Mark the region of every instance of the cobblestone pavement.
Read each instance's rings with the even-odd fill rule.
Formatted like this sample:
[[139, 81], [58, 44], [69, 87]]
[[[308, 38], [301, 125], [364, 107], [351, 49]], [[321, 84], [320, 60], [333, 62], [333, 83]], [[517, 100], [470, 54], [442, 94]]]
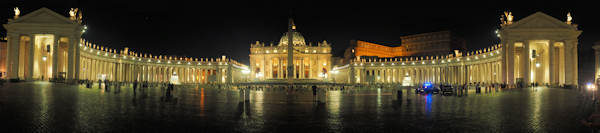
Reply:
[[528, 89], [476, 94], [472, 89], [467, 95], [417, 94], [404, 92], [402, 101], [392, 101], [390, 89], [363, 91], [327, 91], [327, 103], [312, 102], [311, 91], [300, 91], [293, 95], [287, 95], [282, 91], [252, 91], [250, 103], [238, 103], [238, 90], [219, 90], [200, 87], [179, 88], [171, 92], [171, 96], [167, 96], [164, 88], [151, 87], [145, 92], [135, 91], [130, 87], [122, 87], [120, 91], [114, 88], [107, 91], [98, 88], [97, 84], [90, 88], [80, 85], [57, 84], [45, 82], [34, 83], [15, 83], [0, 87], [0, 123], [3, 132], [215, 132], [588, 132], [592, 130], [581, 125], [579, 120], [590, 115], [593, 110], [590, 98], [584, 98], [582, 92], [571, 90], [541, 87], [538, 92]]

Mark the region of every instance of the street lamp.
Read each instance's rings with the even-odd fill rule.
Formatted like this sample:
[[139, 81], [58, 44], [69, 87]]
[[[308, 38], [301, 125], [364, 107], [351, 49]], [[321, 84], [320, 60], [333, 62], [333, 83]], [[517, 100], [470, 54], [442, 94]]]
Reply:
[[[336, 70], [335, 71], [331, 71], [334, 75], [335, 76], [336, 73], [337, 74], [340, 72]], [[338, 74], [335, 78], [334, 76], [333, 79], [334, 84], [336, 82], [336, 78], [340, 76]]]
[[[242, 74], [248, 75], [250, 72], [248, 69], [244, 69], [243, 71], [242, 69]], [[245, 76], [247, 77], [246, 80], [244, 80], [246, 83], [249, 78], [249, 76]], [[243, 77], [244, 77], [244, 76], [243, 75]]]

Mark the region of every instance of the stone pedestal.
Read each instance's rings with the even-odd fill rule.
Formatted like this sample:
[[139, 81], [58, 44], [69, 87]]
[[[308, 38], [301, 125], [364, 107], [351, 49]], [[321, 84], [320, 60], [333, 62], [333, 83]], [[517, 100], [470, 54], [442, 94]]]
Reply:
[[318, 97], [318, 101], [321, 103], [325, 103], [326, 101], [326, 91], [322, 90], [324, 91], [319, 91], [317, 94]]

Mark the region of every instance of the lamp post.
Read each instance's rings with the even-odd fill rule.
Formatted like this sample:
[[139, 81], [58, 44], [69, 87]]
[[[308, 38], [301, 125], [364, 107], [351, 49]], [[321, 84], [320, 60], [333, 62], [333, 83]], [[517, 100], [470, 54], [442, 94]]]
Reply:
[[336, 82], [336, 78], [340, 77], [339, 76], [339, 75], [336, 76], [336, 74], [340, 74], [339, 73], [339, 71], [335, 70], [334, 71], [330, 71], [335, 75], [332, 75], [336, 77], [334, 77], [333, 77], [333, 81], [334, 85]]
[[249, 77], [250, 76], [246, 76], [251, 72], [249, 70], [245, 69], [243, 70], [242, 71], [242, 72], [245, 76], [244, 75], [245, 79], [244, 81], [247, 82]]

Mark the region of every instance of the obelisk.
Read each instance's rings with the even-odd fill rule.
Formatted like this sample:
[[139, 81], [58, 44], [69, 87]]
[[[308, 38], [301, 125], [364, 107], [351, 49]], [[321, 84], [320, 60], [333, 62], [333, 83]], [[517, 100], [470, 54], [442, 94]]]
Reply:
[[293, 85], [293, 77], [294, 77], [293, 73], [294, 69], [293, 58], [293, 50], [294, 43], [293, 45], [294, 28], [293, 19], [291, 18], [289, 18], [288, 27], [288, 34], [287, 32], [288, 37], [288, 41], [287, 46], [288, 46], [287, 53], [288, 51], [287, 68], [287, 82], [289, 85]]

